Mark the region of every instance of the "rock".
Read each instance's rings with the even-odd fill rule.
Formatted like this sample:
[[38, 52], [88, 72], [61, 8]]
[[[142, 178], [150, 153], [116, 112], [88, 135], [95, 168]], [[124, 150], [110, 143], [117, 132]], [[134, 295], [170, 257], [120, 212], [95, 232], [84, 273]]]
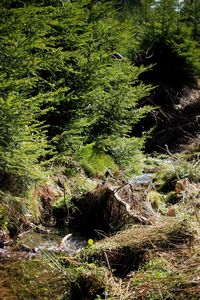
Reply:
[[174, 208], [169, 208], [167, 212], [167, 216], [171, 217], [175, 217], [176, 216], [176, 212]]
[[71, 232], [70, 234], [66, 235], [61, 241], [59, 248], [60, 251], [65, 250], [69, 247], [69, 240], [70, 240], [72, 236]]
[[3, 248], [6, 242], [6, 235], [5, 231], [1, 230], [0, 231], [0, 248]]
[[34, 254], [38, 252], [39, 250], [39, 248], [35, 247], [31, 247], [25, 244], [21, 244], [17, 245], [14, 249], [16, 251], [24, 252], [29, 253], [34, 253]]
[[35, 226], [34, 230], [37, 234], [38, 233], [44, 234], [49, 233], [49, 230], [41, 226]]
[[30, 247], [24, 244], [22, 244], [18, 246], [17, 249], [18, 251], [29, 252], [35, 252], [33, 251], [35, 250]]

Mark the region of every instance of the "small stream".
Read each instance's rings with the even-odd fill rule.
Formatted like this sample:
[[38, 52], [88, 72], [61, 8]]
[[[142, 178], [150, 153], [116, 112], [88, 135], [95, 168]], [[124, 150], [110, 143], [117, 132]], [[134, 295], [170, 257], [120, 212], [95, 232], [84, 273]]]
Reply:
[[[36, 254], [41, 253], [44, 251], [55, 253], [63, 252], [68, 255], [73, 255], [77, 253], [84, 245], [84, 240], [81, 236], [76, 233], [70, 233], [68, 229], [59, 229], [54, 228], [50, 229], [47, 229], [47, 231], [43, 233], [33, 231], [25, 234], [21, 237], [21, 243], [35, 250]], [[64, 247], [61, 250], [60, 245], [62, 240], [64, 236], [68, 236], [69, 234], [70, 236], [65, 243]]]
[[65, 247], [61, 249], [60, 244], [64, 236], [69, 235], [69, 231], [67, 229], [61, 230], [54, 228], [45, 228], [44, 232], [29, 231], [22, 233], [20, 237], [11, 245], [0, 249], [0, 300], [11, 300], [20, 299], [24, 300], [41, 299], [65, 299], [63, 295], [66, 293], [67, 288], [64, 274], [59, 267], [58, 257], [63, 256], [72, 256], [78, 252], [83, 247], [85, 243], [84, 239], [74, 232], [65, 243]]

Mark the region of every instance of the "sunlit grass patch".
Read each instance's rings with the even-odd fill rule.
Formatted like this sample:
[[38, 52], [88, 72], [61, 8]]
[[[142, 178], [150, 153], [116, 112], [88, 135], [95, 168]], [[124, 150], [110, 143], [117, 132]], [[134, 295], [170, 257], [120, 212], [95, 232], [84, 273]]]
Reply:
[[118, 167], [113, 160], [109, 155], [102, 152], [98, 152], [93, 149], [94, 145], [93, 143], [85, 146], [82, 146], [77, 155], [79, 159], [81, 165], [87, 174], [94, 177], [99, 176], [104, 176], [106, 171], [110, 168], [114, 174], [116, 172], [119, 170]]
[[138, 271], [133, 274], [130, 280], [129, 285], [129, 292], [131, 295], [131, 299], [150, 299], [154, 300], [159, 299], [199, 299], [200, 293], [199, 277], [200, 273], [199, 262], [200, 264], [200, 259], [199, 255], [195, 255], [193, 252], [193, 256], [184, 257], [184, 254], [180, 257], [174, 253], [171, 258], [170, 254], [164, 257], [162, 255], [153, 259], [146, 264]]

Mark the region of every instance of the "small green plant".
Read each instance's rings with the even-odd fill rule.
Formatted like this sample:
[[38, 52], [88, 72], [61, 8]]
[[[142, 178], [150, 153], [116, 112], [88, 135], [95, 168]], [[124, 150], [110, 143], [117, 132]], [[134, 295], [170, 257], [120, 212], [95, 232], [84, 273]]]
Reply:
[[153, 191], [153, 190], [149, 192], [147, 196], [148, 199], [151, 203], [154, 208], [157, 209], [164, 203], [164, 196], [160, 193], [156, 191]]
[[88, 245], [91, 246], [94, 244], [94, 240], [93, 239], [89, 239], [88, 241]]
[[[170, 274], [172, 270], [172, 268], [167, 260], [163, 257], [157, 257], [153, 259], [152, 259], [143, 266], [142, 265], [141, 272], [142, 270], [146, 272], [147, 272], [151, 275], [158, 275], [158, 277], [161, 277], [165, 275], [166, 274]], [[160, 272], [160, 276], [159, 274]]]
[[100, 152], [98, 151], [94, 148], [95, 144], [94, 143], [84, 146], [83, 145], [77, 153], [78, 160], [79, 160], [81, 165], [87, 174], [92, 177], [99, 176], [103, 177], [108, 169], [110, 168], [114, 174], [116, 172], [120, 169], [118, 167], [113, 160], [111, 156], [101, 151]]

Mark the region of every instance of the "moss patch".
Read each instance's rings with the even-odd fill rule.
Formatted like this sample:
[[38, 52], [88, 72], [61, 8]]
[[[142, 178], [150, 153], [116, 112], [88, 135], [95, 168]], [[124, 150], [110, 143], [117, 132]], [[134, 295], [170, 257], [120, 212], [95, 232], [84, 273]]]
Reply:
[[110, 168], [112, 171], [114, 173], [119, 171], [118, 167], [110, 156], [102, 152], [96, 152], [93, 147], [94, 147], [94, 143], [81, 147], [77, 155], [79, 159], [81, 165], [85, 171], [87, 175], [94, 177], [98, 176], [102, 177], [104, 176], [106, 171]]

